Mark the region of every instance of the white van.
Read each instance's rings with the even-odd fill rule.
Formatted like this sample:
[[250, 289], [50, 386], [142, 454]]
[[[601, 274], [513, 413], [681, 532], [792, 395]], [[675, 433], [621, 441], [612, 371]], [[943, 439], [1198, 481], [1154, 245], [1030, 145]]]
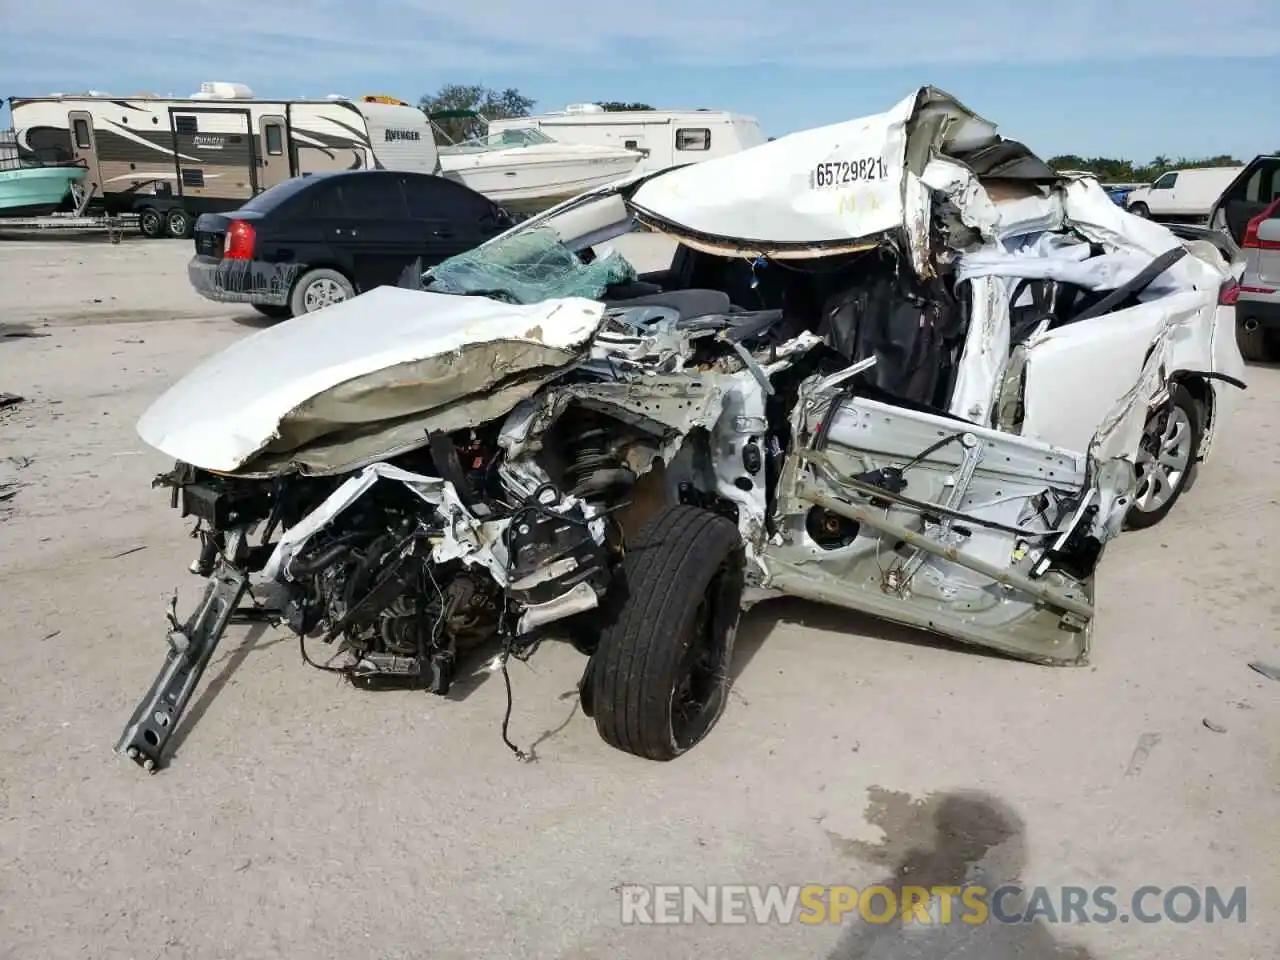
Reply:
[[1130, 191], [1126, 199], [1126, 209], [1133, 214], [1155, 220], [1206, 221], [1217, 200], [1244, 168], [1240, 166], [1183, 169], [1166, 172], [1150, 185]]
[[566, 110], [535, 116], [491, 121], [491, 132], [533, 127], [562, 143], [620, 147], [640, 152], [645, 157], [633, 172], [648, 172], [734, 153], [766, 141], [756, 118], [720, 110], [665, 110], [608, 112], [594, 103], [569, 105]]

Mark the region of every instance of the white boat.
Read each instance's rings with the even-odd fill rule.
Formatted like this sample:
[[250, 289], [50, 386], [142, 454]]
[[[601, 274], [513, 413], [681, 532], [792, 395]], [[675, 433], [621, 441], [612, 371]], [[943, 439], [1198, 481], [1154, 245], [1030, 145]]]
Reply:
[[572, 196], [613, 182], [632, 173], [643, 158], [642, 153], [624, 148], [562, 143], [532, 127], [495, 131], [455, 144], [442, 144], [439, 148], [439, 159], [442, 175], [459, 181], [514, 213], [534, 214]]

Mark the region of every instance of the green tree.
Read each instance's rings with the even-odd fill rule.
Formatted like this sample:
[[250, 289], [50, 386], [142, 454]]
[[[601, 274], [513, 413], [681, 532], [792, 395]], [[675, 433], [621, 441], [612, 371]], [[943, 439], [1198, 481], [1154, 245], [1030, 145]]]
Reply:
[[638, 102], [602, 101], [597, 104], [608, 112], [651, 111], [656, 109], [649, 104]]
[[435, 121], [437, 127], [454, 142], [482, 135], [485, 131], [485, 121], [529, 116], [535, 103], [534, 99], [525, 96], [514, 88], [497, 90], [478, 85], [447, 84], [433, 95], [424, 95], [419, 102], [420, 109], [429, 114], [444, 112], [457, 112], [470, 111], [480, 115], [484, 120], [464, 116], [443, 118]]

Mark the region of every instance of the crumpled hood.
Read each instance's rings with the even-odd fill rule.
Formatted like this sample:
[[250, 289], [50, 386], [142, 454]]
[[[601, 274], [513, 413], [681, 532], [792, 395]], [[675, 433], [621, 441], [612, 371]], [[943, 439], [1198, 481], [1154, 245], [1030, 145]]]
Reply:
[[919, 181], [930, 158], [937, 153], [968, 155], [1001, 142], [996, 128], [941, 90], [923, 86], [884, 113], [794, 133], [740, 152], [672, 170], [642, 184], [630, 199], [633, 207], [645, 219], [694, 247], [727, 255], [767, 255], [775, 259], [802, 258], [872, 245], [890, 231], [905, 231], [912, 247], [928, 245], [929, 210], [927, 190]]
[[604, 314], [603, 304], [579, 297], [518, 306], [478, 297], [445, 295], [384, 286], [331, 307], [284, 322], [249, 336], [202, 363], [162, 394], [140, 418], [136, 430], [147, 444], [176, 459], [212, 471], [233, 472], [265, 458], [272, 472], [290, 463], [315, 471], [347, 464], [364, 450], [374, 455], [387, 451], [386, 428], [403, 427], [396, 441], [418, 445], [427, 429], [462, 429], [501, 416], [584, 353]]

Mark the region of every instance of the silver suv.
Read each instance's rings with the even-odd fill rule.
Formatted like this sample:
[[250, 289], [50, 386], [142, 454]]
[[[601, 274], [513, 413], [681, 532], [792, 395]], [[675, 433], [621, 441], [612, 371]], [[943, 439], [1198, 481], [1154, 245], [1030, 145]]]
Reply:
[[1248, 361], [1265, 361], [1280, 358], [1280, 156], [1259, 156], [1247, 165], [1220, 197], [1211, 212], [1210, 226], [1226, 231], [1240, 247], [1244, 264], [1236, 307], [1238, 343], [1242, 354]]

